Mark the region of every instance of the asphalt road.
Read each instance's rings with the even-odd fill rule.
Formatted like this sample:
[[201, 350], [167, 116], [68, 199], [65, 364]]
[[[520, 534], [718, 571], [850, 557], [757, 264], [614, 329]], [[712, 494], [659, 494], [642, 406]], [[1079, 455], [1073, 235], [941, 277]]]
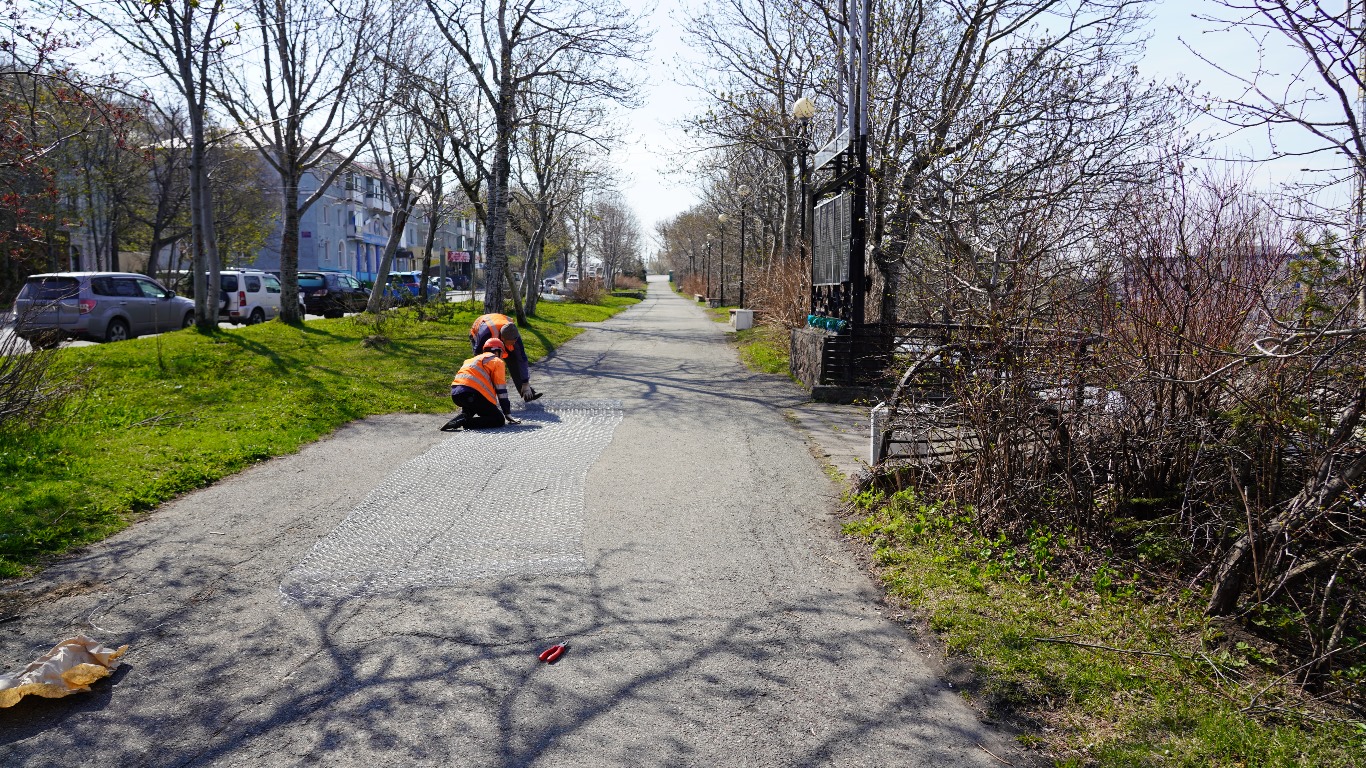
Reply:
[[[460, 436], [436, 431], [444, 416], [386, 416], [358, 422], [313, 445], [160, 508], [127, 531], [9, 589], [46, 596], [0, 627], [1, 659], [11, 672], [64, 637], [83, 632], [113, 645], [129, 643], [128, 665], [89, 693], [58, 700], [28, 699], [0, 714], [0, 765], [215, 766], [863, 766], [985, 766], [1025, 762], [1007, 735], [985, 725], [921, 655], [913, 634], [881, 613], [875, 590], [839, 538], [832, 512], [838, 493], [783, 410], [805, 399], [788, 380], [745, 371], [716, 323], [654, 280], [647, 301], [586, 333], [534, 368], [533, 382], [549, 399], [620, 399], [623, 417], [584, 481], [581, 571], [550, 576], [516, 576], [301, 604], [282, 597], [281, 580], [398, 466]], [[466, 464], [429, 477], [438, 488], [447, 474], [515, 471], [519, 457], [499, 450], [496, 437], [468, 453]], [[567, 638], [571, 650], [553, 667], [536, 661], [538, 650]], [[471, 505], [472, 514], [507, 490], [490, 486]]]

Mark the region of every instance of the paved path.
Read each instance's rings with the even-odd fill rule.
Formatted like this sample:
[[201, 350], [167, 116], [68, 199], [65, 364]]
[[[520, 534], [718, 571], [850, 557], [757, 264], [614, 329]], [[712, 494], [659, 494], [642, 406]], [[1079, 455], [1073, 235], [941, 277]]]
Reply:
[[[82, 630], [109, 643], [130, 643], [129, 665], [91, 693], [61, 700], [27, 700], [0, 715], [0, 765], [215, 766], [636, 766], [1001, 765], [979, 745], [1020, 765], [1009, 739], [984, 727], [953, 689], [935, 677], [905, 630], [880, 614], [875, 591], [838, 539], [831, 512], [838, 493], [786, 414], [805, 397], [783, 377], [751, 374], [740, 366], [720, 327], [655, 281], [646, 302], [582, 335], [537, 367], [534, 381], [550, 402], [620, 401], [620, 417], [583, 476], [583, 506], [565, 505], [582, 559], [537, 576], [535, 566], [473, 579], [398, 580], [400, 591], [371, 590], [294, 600], [285, 586], [341, 532], [405, 509], [405, 486], [390, 478], [426, 461], [431, 488], [458, 487], [477, 502], [447, 516], [451, 539], [472, 537], [461, 519], [506, 493], [519, 461], [501, 452], [497, 434], [439, 433], [440, 416], [391, 416], [360, 421], [292, 456], [271, 461], [160, 509], [129, 530], [55, 567], [21, 588], [62, 594], [0, 627], [0, 660], [13, 670], [62, 637]], [[554, 667], [536, 663], [535, 652], [560, 639], [571, 643], [569, 654]], [[480, 486], [452, 479], [461, 471], [506, 480]], [[515, 527], [479, 543], [517, 547]], [[439, 465], [450, 456], [465, 457], [465, 468]]]

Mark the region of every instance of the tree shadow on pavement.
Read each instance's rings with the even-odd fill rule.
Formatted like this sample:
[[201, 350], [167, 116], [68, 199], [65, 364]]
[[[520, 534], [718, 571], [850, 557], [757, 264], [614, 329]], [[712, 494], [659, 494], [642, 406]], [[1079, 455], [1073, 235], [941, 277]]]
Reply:
[[[277, 602], [273, 610], [247, 610], [277, 599], [266, 574], [204, 581], [204, 571], [234, 574], [235, 563], [166, 561], [156, 570], [182, 602], [170, 614], [151, 615], [132, 594], [93, 620], [125, 629], [119, 640], [132, 645], [132, 667], [90, 693], [61, 700], [27, 700], [4, 714], [0, 759], [6, 766], [65, 764], [191, 766], [225, 763], [257, 765], [538, 765], [731, 765], [764, 754], [763, 763], [821, 765], [844, 761], [891, 764], [912, 753], [925, 766], [978, 763], [971, 753], [982, 737], [970, 729], [923, 716], [952, 702], [954, 692], [910, 684], [896, 675], [894, 627], [860, 620], [856, 609], [813, 595], [763, 601], [763, 609], [673, 614], [651, 597], [680, 587], [672, 579], [638, 578], [608, 585], [594, 575], [616, 554], [608, 552], [585, 575], [514, 578], [305, 605]], [[535, 654], [555, 641], [571, 645], [556, 665], [540, 664]]]

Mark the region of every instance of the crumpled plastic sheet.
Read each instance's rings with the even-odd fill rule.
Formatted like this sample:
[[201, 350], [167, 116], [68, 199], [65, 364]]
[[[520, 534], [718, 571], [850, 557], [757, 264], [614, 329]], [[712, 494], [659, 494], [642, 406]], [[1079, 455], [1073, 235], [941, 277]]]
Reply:
[[0, 708], [12, 707], [25, 696], [30, 694], [46, 698], [61, 698], [73, 693], [89, 691], [92, 683], [110, 675], [123, 663], [119, 659], [128, 649], [127, 644], [113, 650], [84, 635], [79, 636], [61, 642], [50, 651], [29, 664], [20, 673], [0, 675]]
[[587, 472], [610, 441], [624, 414], [620, 400], [538, 400], [516, 413], [523, 423], [493, 430], [462, 430], [394, 470], [339, 526], [321, 539], [282, 579], [281, 594], [288, 600], [306, 603], [465, 583], [486, 578], [583, 572], [586, 568], [582, 547], [584, 488]]

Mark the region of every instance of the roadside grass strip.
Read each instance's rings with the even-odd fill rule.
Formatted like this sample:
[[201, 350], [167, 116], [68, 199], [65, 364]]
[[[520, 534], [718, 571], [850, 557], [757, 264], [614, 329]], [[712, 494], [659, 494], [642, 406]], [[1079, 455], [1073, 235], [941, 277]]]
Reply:
[[[469, 326], [484, 308], [470, 302], [395, 310], [379, 316], [361, 315], [294, 326], [274, 322], [205, 334], [187, 330], [124, 342], [59, 350], [54, 366], [56, 374], [81, 382], [81, 393], [55, 415], [34, 426], [21, 424], [0, 433], [0, 577], [22, 576], [47, 557], [105, 537], [127, 525], [135, 515], [271, 457], [288, 454], [354, 420], [385, 413], [450, 413], [449, 382], [463, 359], [470, 356]], [[521, 332], [533, 362], [584, 330], [572, 324], [601, 321], [637, 302], [609, 297], [597, 305], [545, 302]]]
[[1013, 539], [980, 533], [970, 511], [921, 500], [910, 490], [886, 496], [871, 491], [853, 498], [856, 517], [845, 524], [845, 533], [868, 542], [875, 569], [891, 599], [928, 623], [949, 656], [971, 661], [976, 677], [964, 695], [983, 710], [1013, 719], [1025, 729], [1019, 740], [1062, 766], [1366, 766], [1366, 725], [1342, 710], [1324, 706], [1290, 684], [1270, 653], [1253, 638], [1202, 617], [1203, 596], [1178, 587], [1154, 592], [1121, 561], [1078, 546], [1065, 532], [1036, 527]]
[[588, 471], [611, 440], [623, 414], [620, 401], [568, 400], [535, 402], [516, 413], [523, 423], [492, 430], [463, 430], [399, 467], [286, 575], [279, 588], [285, 597], [304, 603], [452, 585], [493, 577], [578, 573], [586, 570], [583, 547], [584, 486]]

